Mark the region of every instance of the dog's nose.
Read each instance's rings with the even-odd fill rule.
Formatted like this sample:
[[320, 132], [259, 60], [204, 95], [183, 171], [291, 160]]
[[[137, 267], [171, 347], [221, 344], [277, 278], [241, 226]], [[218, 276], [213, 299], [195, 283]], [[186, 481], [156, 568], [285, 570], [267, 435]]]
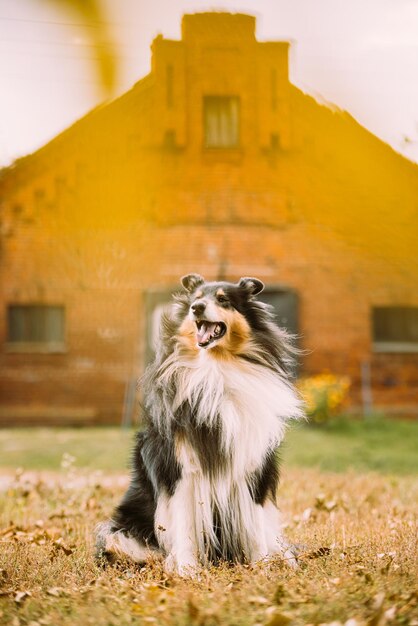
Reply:
[[206, 303], [202, 301], [196, 301], [196, 302], [192, 304], [191, 309], [196, 316], [201, 316], [203, 313], [206, 307]]

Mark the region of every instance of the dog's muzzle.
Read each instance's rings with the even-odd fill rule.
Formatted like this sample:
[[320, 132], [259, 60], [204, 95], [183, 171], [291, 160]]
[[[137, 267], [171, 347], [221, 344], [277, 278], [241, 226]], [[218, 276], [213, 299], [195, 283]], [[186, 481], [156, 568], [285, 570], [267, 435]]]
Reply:
[[209, 346], [220, 339], [225, 335], [227, 328], [225, 324], [221, 321], [217, 322], [210, 322], [206, 320], [199, 319], [195, 321], [197, 329], [197, 340], [199, 347], [205, 348]]

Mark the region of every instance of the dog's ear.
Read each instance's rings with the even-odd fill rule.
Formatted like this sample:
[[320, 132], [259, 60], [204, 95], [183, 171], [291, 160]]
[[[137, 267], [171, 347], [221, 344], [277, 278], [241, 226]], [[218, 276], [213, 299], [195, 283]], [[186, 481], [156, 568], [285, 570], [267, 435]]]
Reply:
[[205, 282], [204, 278], [201, 275], [192, 273], [182, 277], [181, 282], [184, 288], [190, 293], [194, 291], [197, 287]]
[[263, 291], [264, 287], [264, 283], [258, 279], [251, 277], [244, 277], [240, 279], [238, 286], [246, 290], [250, 296], [254, 296]]

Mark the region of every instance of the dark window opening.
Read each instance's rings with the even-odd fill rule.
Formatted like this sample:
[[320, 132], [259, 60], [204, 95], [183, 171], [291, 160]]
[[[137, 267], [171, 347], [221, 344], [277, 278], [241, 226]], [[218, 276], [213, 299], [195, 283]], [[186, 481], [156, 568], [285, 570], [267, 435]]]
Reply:
[[154, 358], [158, 342], [162, 314], [173, 302], [172, 294], [180, 289], [174, 288], [171, 290], [162, 290], [148, 291], [145, 295], [146, 328], [145, 330], [146, 334], [145, 357], [146, 364], [150, 363]]
[[63, 344], [65, 339], [65, 312], [63, 306], [36, 305], [9, 305], [7, 312], [7, 341], [12, 344], [34, 343], [41, 344]]
[[[292, 342], [295, 348], [299, 347], [298, 335], [299, 331], [299, 317], [298, 313], [299, 309], [297, 293], [291, 290], [272, 288], [268, 287], [256, 297], [260, 300], [272, 306], [275, 317], [275, 321], [279, 327], [289, 332], [294, 338]], [[296, 355], [293, 359], [293, 363], [290, 369], [290, 373], [293, 377], [297, 377], [300, 370], [300, 362]]]
[[418, 307], [396, 306], [386, 306], [384, 307], [374, 307], [372, 311], [372, 330], [374, 346], [378, 350], [404, 350], [413, 349], [418, 350]]
[[169, 148], [175, 148], [176, 146], [176, 134], [174, 130], [167, 130], [164, 135], [164, 147]]
[[268, 287], [256, 297], [260, 300], [272, 306], [276, 322], [279, 327], [283, 328], [293, 335], [297, 335], [299, 330], [298, 313], [298, 303], [297, 294], [291, 290], [268, 288]]
[[272, 150], [279, 150], [280, 148], [280, 136], [276, 133], [272, 133], [270, 137], [270, 146]]
[[239, 113], [240, 103], [238, 97], [213, 96], [206, 96], [204, 99], [204, 137], [205, 147], [210, 148], [231, 148], [239, 146]]

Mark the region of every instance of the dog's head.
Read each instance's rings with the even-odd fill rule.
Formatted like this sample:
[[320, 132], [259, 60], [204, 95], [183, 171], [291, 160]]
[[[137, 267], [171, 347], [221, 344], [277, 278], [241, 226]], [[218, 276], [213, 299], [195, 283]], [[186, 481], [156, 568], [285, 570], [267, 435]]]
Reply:
[[197, 274], [190, 274], [183, 277], [181, 282], [188, 295], [188, 310], [187, 315], [181, 327], [181, 333], [195, 349], [216, 349], [216, 352], [237, 352], [251, 336], [250, 320], [248, 314], [254, 301], [255, 296], [263, 290], [264, 284], [258, 279], [249, 277], [241, 278], [238, 283], [218, 282], [206, 282], [203, 277]]

